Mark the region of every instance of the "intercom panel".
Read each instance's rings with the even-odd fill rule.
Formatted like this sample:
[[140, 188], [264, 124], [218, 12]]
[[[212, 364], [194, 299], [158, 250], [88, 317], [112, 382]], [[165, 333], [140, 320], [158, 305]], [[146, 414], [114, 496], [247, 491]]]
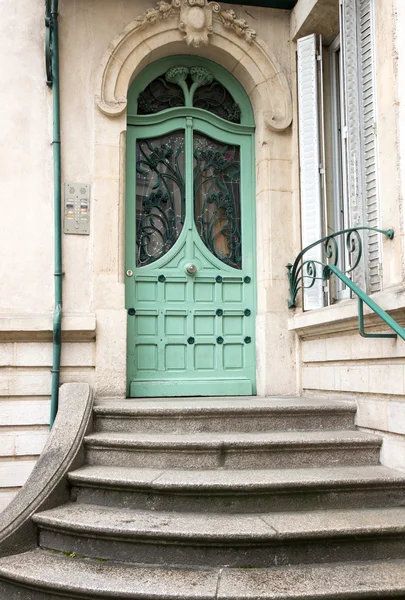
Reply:
[[90, 232], [90, 185], [83, 183], [76, 183], [66, 182], [64, 188], [64, 233], [69, 234], [75, 234], [88, 235]]

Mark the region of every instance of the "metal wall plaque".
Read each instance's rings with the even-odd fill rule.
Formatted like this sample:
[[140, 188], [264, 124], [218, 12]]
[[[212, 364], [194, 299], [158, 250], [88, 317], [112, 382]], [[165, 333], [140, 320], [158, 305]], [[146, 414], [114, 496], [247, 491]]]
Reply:
[[90, 184], [65, 182], [64, 187], [64, 233], [69, 234], [75, 234], [88, 235], [90, 232]]

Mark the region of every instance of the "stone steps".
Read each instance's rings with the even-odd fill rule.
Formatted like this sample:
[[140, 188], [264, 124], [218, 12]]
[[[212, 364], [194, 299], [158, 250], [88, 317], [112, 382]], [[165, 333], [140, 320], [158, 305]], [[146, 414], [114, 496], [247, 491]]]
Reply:
[[405, 474], [378, 465], [371, 466], [288, 469], [216, 469], [206, 470], [170, 469], [166, 470], [103, 466], [86, 466], [73, 472], [69, 476], [73, 488], [72, 492], [75, 499], [84, 503], [149, 510], [207, 512], [250, 513], [254, 512], [310, 510], [353, 507], [367, 508], [405, 505]]
[[110, 400], [98, 401], [94, 408], [94, 423], [95, 431], [142, 433], [150, 432], [159, 433], [236, 432], [242, 431], [249, 432], [287, 431], [300, 430], [353, 430], [356, 405], [352, 402], [342, 402], [305, 398], [261, 398], [251, 397], [203, 398], [199, 397], [180, 399], [120, 400]]
[[379, 465], [380, 438], [354, 429], [355, 408], [353, 404], [306, 399], [225, 398], [187, 400], [109, 400], [97, 403], [94, 412], [94, 431], [84, 438], [86, 465], [69, 473], [70, 503], [35, 515], [33, 521], [38, 533], [38, 548], [34, 551], [0, 559], [0, 598], [11, 600], [40, 600], [122, 598], [150, 600], [298, 600], [405, 597], [405, 474]]
[[87, 464], [96, 465], [154, 468], [212, 469], [219, 468], [234, 469], [314, 467], [360, 465], [378, 464], [381, 442], [380, 438], [357, 431], [273, 431], [257, 433], [250, 432], [224, 433], [184, 433], [180, 434], [154, 433], [98, 432], [85, 437]]
[[280, 567], [264, 569], [237, 569], [233, 568], [213, 569], [184, 569], [133, 565], [66, 557], [62, 555], [37, 550], [16, 556], [3, 558], [0, 563], [0, 577], [2, 598], [9, 600], [77, 600], [99, 599], [176, 600], [284, 600], [347, 600], [361, 598], [387, 600], [394, 597], [403, 598], [405, 594], [405, 560], [362, 562], [322, 565]]
[[329, 511], [311, 511], [251, 514], [230, 514], [176, 513], [109, 508], [82, 504], [69, 504], [40, 514], [33, 519], [39, 528], [39, 545], [43, 548], [90, 557], [138, 563], [169, 564], [200, 566], [266, 567], [293, 564], [318, 563], [364, 559], [405, 558], [405, 508], [354, 509]]

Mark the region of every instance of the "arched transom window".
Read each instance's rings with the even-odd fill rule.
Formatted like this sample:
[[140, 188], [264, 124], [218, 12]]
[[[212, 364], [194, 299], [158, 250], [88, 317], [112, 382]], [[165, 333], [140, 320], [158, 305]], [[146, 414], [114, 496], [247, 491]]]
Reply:
[[153, 114], [169, 108], [189, 106], [206, 110], [226, 120], [236, 123], [240, 123], [241, 112], [240, 107], [229, 92], [220, 81], [216, 80], [211, 72], [204, 67], [196, 66], [189, 68], [185, 66], [176, 66], [171, 68], [165, 73], [155, 78], [140, 94], [138, 100], [138, 115]]

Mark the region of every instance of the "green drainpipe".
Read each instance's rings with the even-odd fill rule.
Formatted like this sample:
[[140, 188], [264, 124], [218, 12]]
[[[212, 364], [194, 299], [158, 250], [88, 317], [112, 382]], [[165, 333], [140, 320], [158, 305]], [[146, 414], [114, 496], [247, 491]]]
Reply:
[[53, 354], [50, 419], [50, 427], [52, 428], [58, 409], [60, 374], [61, 352], [62, 290], [62, 242], [61, 219], [61, 152], [60, 129], [60, 96], [58, 26], [58, 0], [46, 0], [46, 51], [47, 83], [52, 89], [53, 119], [53, 143], [54, 189], [54, 294], [53, 341]]

